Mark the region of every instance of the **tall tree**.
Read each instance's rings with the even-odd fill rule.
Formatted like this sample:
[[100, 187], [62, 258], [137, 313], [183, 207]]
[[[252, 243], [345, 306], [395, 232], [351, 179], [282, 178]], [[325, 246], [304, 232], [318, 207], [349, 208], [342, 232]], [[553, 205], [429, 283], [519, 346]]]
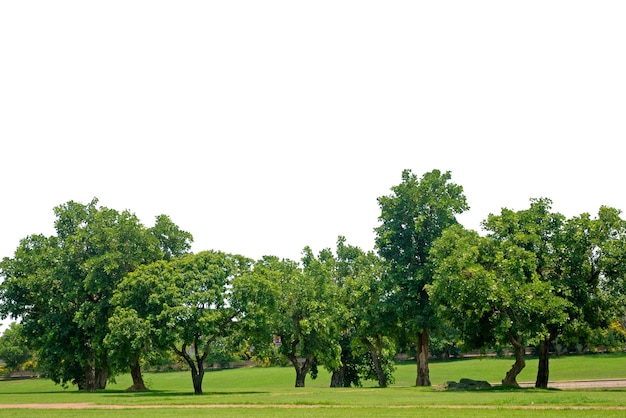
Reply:
[[[0, 288], [0, 297], [3, 302], [0, 308], [2, 316], [22, 317], [25, 334], [39, 353], [40, 361], [55, 382], [63, 384], [74, 383], [81, 389], [92, 391], [105, 387], [110, 370], [108, 350], [104, 340], [108, 332], [107, 321], [114, 311], [110, 301], [114, 289], [124, 276], [139, 266], [163, 257], [167, 247], [159, 241], [159, 235], [141, 224], [135, 215], [128, 211], [121, 212], [98, 205], [98, 199], [94, 199], [87, 205], [71, 201], [54, 208], [56, 236], [33, 235], [22, 240], [13, 258], [3, 260], [2, 267], [3, 282]], [[180, 234], [186, 237], [178, 247], [166, 250], [178, 253], [187, 250], [191, 236], [181, 230]]]
[[249, 269], [250, 261], [244, 257], [215, 251], [206, 251], [192, 254], [168, 261], [160, 261], [141, 267], [127, 276], [118, 286], [114, 299], [117, 306], [115, 320], [108, 323], [114, 327], [114, 335], [124, 334], [129, 319], [144, 324], [128, 334], [127, 339], [142, 338], [141, 343], [129, 344], [129, 349], [137, 359], [147, 347], [156, 351], [170, 349], [189, 365], [195, 394], [201, 395], [206, 360], [217, 341], [229, 335], [238, 323], [240, 312], [231, 300], [233, 280]]
[[410, 334], [416, 336], [417, 360], [416, 386], [427, 386], [431, 384], [428, 364], [430, 332], [436, 321], [426, 288], [433, 281], [433, 268], [429, 255], [433, 243], [447, 227], [457, 223], [456, 216], [469, 208], [461, 186], [450, 182], [451, 176], [450, 172], [443, 173], [438, 170], [431, 171], [419, 178], [409, 170], [403, 170], [401, 184], [391, 187], [392, 195], [379, 197], [378, 202], [381, 209], [380, 224], [375, 230], [378, 253], [390, 264], [387, 276], [391, 304], [395, 309], [404, 329]]

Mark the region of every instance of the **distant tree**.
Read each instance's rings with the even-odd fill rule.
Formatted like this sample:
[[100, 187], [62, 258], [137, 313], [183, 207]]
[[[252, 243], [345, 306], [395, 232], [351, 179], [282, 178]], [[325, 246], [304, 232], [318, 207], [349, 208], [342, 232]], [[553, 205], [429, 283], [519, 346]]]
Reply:
[[[206, 251], [192, 254], [168, 261], [159, 261], [139, 268], [130, 274], [118, 285], [114, 299], [116, 306], [115, 314], [109, 324], [112, 328], [112, 334], [128, 341], [122, 348], [137, 358], [151, 350], [157, 352], [169, 349], [186, 362], [190, 369], [195, 394], [201, 395], [206, 361], [216, 342], [228, 336], [238, 324], [240, 313], [231, 300], [233, 280], [249, 269], [250, 261], [244, 257], [215, 251]], [[128, 322], [136, 322], [136, 326], [128, 332]]]
[[431, 171], [419, 178], [408, 169], [402, 172], [402, 183], [391, 188], [392, 195], [379, 197], [378, 202], [381, 209], [380, 224], [375, 230], [378, 253], [389, 263], [389, 269], [386, 276], [389, 306], [393, 307], [402, 326], [409, 335], [417, 336], [416, 346], [418, 371], [416, 381], [416, 386], [427, 386], [431, 384], [428, 363], [430, 330], [436, 326], [436, 321], [426, 288], [433, 280], [433, 268], [429, 253], [433, 243], [447, 227], [457, 223], [456, 216], [469, 208], [462, 187], [451, 182], [451, 172], [442, 173], [438, 170]]
[[[21, 240], [13, 258], [5, 258], [0, 268], [4, 280], [0, 288], [0, 312], [2, 316], [21, 317], [25, 335], [39, 354], [40, 364], [55, 382], [65, 385], [69, 383], [77, 384], [79, 389], [91, 391], [105, 387], [109, 374], [116, 372], [110, 368], [108, 347], [103, 343], [109, 331], [107, 323], [113, 312], [113, 307], [110, 302], [114, 289], [124, 276], [138, 267], [169, 255], [186, 252], [192, 235], [179, 230], [165, 217], [159, 217], [155, 231], [144, 227], [133, 213], [126, 211], [121, 212], [98, 205], [97, 198], [86, 205], [72, 201], [54, 208], [56, 236], [33, 235]], [[172, 248], [162, 238], [166, 234], [181, 237]]]
[[304, 387], [307, 373], [316, 378], [318, 361], [334, 369], [340, 360], [341, 348], [338, 343], [338, 330], [336, 325], [337, 311], [343, 308], [337, 302], [334, 285], [328, 269], [323, 266], [333, 257], [328, 251], [323, 251], [316, 258], [308, 247], [303, 250], [302, 266], [292, 260], [282, 260], [272, 256], [266, 256], [256, 262], [252, 271], [235, 281], [233, 301], [245, 313], [242, 322], [256, 353], [271, 352], [276, 346], [279, 353], [290, 361], [296, 372], [295, 387]]
[[32, 359], [32, 351], [27, 347], [27, 342], [22, 333], [22, 325], [13, 321], [0, 337], [0, 358], [4, 361], [6, 369], [10, 372], [19, 370], [24, 363]]

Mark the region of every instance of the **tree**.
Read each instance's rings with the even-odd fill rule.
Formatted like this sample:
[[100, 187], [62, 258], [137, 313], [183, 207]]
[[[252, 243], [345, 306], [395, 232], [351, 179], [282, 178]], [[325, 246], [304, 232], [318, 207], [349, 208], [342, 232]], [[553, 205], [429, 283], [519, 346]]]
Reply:
[[[339, 288], [340, 302], [346, 309], [338, 319], [343, 330], [342, 336], [348, 337], [342, 346], [342, 360], [340, 368], [333, 371], [333, 380], [336, 386], [350, 385], [351, 381], [358, 384], [361, 378], [376, 379], [380, 387], [384, 387], [393, 382], [393, 363], [394, 347], [389, 337], [397, 325], [387, 303], [383, 285], [384, 273], [383, 263], [373, 251], [365, 252], [358, 247], [347, 245], [345, 237], [338, 237], [334, 270], [335, 282]], [[342, 381], [351, 375], [349, 370], [354, 370], [352, 380]]]
[[535, 255], [535, 275], [553, 290], [553, 294], [564, 301], [566, 320], [547, 323], [545, 331], [540, 335], [538, 346], [539, 364], [535, 387], [542, 388], [548, 387], [550, 346], [561, 335], [575, 333], [588, 333], [592, 328], [607, 327], [612, 319], [623, 311], [619, 309], [621, 298], [618, 289], [623, 286], [626, 267], [623, 256], [626, 252], [626, 225], [620, 217], [620, 210], [604, 207], [600, 208], [597, 219], [592, 219], [587, 213], [570, 219], [551, 211], [551, 201], [545, 198], [531, 199], [530, 208], [516, 212], [508, 209], [503, 209], [500, 215], [490, 215], [483, 224], [490, 237], [498, 242], [516, 246]]
[[266, 256], [256, 262], [252, 271], [235, 281], [233, 300], [245, 315], [242, 321], [256, 353], [270, 351], [277, 346], [279, 353], [290, 361], [296, 372], [295, 387], [304, 387], [307, 374], [315, 378], [317, 373], [317, 363], [321, 362], [331, 368], [336, 367], [340, 358], [341, 349], [338, 343], [338, 330], [336, 326], [337, 310], [342, 308], [337, 301], [329, 269], [323, 266], [332, 259], [332, 254], [324, 250], [317, 259], [309, 248], [303, 250], [302, 266], [291, 260], [281, 260], [273, 256]]
[[26, 362], [32, 359], [32, 352], [28, 349], [27, 344], [22, 332], [22, 325], [13, 321], [0, 337], [0, 357], [5, 363], [5, 365], [9, 373], [15, 371], [20, 370], [20, 367]]
[[429, 350], [429, 335], [436, 321], [426, 288], [433, 280], [433, 268], [429, 255], [431, 246], [447, 227], [457, 223], [455, 215], [459, 214], [468, 209], [462, 187], [450, 182], [451, 172], [441, 173], [438, 169], [424, 174], [420, 180], [409, 169], [402, 172], [402, 183], [391, 188], [392, 195], [379, 197], [378, 202], [381, 209], [380, 224], [375, 230], [378, 253], [388, 262], [389, 266], [387, 277], [390, 306], [393, 306], [402, 326], [409, 334], [417, 336], [417, 386], [429, 386], [430, 382], [428, 362]]
[[[150, 343], [150, 336], [152, 332], [151, 325], [147, 320], [140, 318], [135, 310], [119, 306], [117, 306], [108, 320], [109, 332], [105, 338], [104, 342], [109, 352], [109, 357], [114, 364], [126, 365], [130, 362], [130, 370], [133, 383], [126, 391], [140, 391], [147, 390], [141, 370], [142, 361], [148, 359], [147, 362], [156, 361], [160, 354], [159, 350], [154, 350]], [[111, 303], [115, 303], [115, 295]]]
[[491, 347], [497, 343], [508, 343], [512, 345], [515, 355], [515, 362], [502, 381], [503, 385], [518, 386], [516, 378], [525, 366], [525, 341], [547, 335], [551, 326], [560, 326], [568, 319], [565, 310], [568, 302], [554, 294], [552, 284], [541, 280], [537, 272], [537, 259], [535, 254], [508, 241], [500, 241], [489, 236], [481, 237], [474, 231], [469, 231], [457, 224], [445, 230], [441, 237], [435, 241], [431, 253], [435, 267], [434, 281], [428, 288], [432, 303], [436, 306], [439, 315], [461, 331], [461, 335], [467, 348], [473, 349]]
[[206, 359], [217, 341], [229, 335], [238, 323], [240, 313], [231, 300], [233, 280], [249, 269], [250, 261], [244, 257], [215, 251], [205, 251], [197, 254], [191, 254], [168, 261], [159, 261], [139, 268], [127, 276], [118, 286], [114, 299], [117, 306], [115, 320], [108, 323], [114, 328], [114, 335], [124, 334], [126, 323], [134, 321], [138, 322], [137, 331], [127, 333], [128, 344], [135, 357], [139, 357], [143, 351], [170, 349], [187, 363], [190, 368], [195, 395], [201, 395]]
[[588, 213], [566, 220], [558, 234], [551, 237], [555, 241], [556, 255], [553, 271], [545, 275], [547, 280], [559, 287], [561, 296], [572, 303], [567, 311], [569, 319], [562, 327], [553, 327], [548, 335], [539, 343], [539, 366], [535, 386], [539, 388], [547, 388], [549, 376], [549, 347], [560, 336], [575, 335], [581, 338], [587, 338], [599, 329], [607, 329], [613, 321], [623, 314], [624, 300], [623, 286], [626, 273], [626, 223], [620, 217], [621, 212], [616, 209], [603, 206], [599, 210], [596, 218], [591, 218]]
[[[12, 259], [5, 258], [2, 263], [3, 282], [0, 288], [0, 298], [3, 302], [0, 311], [3, 316], [22, 317], [25, 335], [39, 354], [40, 363], [55, 382], [65, 385], [69, 383], [77, 384], [79, 389], [91, 391], [105, 387], [109, 374], [116, 371], [110, 369], [108, 349], [104, 341], [108, 333], [107, 321], [114, 311], [110, 302], [114, 289], [124, 276], [141, 265], [155, 261], [169, 254], [178, 254], [187, 251], [192, 236], [178, 229], [164, 216], [157, 218], [157, 230], [146, 229], [132, 212], [120, 211], [98, 206], [97, 198], [86, 205], [72, 201], [54, 208], [56, 236], [33, 235], [21, 241]], [[165, 231], [180, 238], [172, 248], [162, 240]]]

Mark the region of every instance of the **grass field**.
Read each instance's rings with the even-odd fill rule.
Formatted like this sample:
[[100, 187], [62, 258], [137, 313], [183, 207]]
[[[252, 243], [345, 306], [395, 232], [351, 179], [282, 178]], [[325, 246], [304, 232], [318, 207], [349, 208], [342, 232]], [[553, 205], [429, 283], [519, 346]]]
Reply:
[[[148, 417], [185, 416], [269, 416], [273, 417], [324, 416], [416, 416], [500, 416], [504, 413], [509, 417], [560, 416], [603, 416], [626, 416], [626, 389], [549, 390], [496, 388], [482, 391], [451, 392], [414, 387], [416, 370], [415, 363], [401, 363], [397, 367], [395, 384], [385, 389], [375, 388], [373, 382], [366, 382], [362, 388], [329, 388], [330, 375], [321, 369], [317, 380], [307, 379], [306, 388], [294, 388], [295, 373], [291, 367], [261, 368], [247, 368], [206, 372], [203, 386], [205, 395], [194, 396], [189, 372], [147, 373], [145, 379], [151, 391], [130, 394], [123, 390], [131, 384], [130, 376], [120, 376], [115, 384], [109, 384], [106, 390], [95, 393], [80, 393], [74, 387], [66, 390], [45, 379], [0, 381], [0, 404], [90, 404], [89, 409], [0, 409], [0, 417], [46, 416], [57, 417], [90, 416], [144, 416]], [[595, 355], [556, 357], [551, 360], [551, 380], [626, 378], [626, 354], [603, 354]], [[431, 378], [434, 385], [465, 377], [498, 383], [512, 363], [512, 359], [476, 358], [431, 363]], [[531, 358], [517, 381], [533, 381], [537, 368], [537, 361]]]

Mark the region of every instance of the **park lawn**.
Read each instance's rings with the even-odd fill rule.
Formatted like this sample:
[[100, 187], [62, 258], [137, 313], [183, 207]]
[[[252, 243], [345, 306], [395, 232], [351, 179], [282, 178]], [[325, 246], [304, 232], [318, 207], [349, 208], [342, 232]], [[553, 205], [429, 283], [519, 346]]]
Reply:
[[[562, 416], [624, 416], [626, 412], [626, 390], [544, 390], [528, 389], [506, 390], [498, 387], [492, 390], [468, 392], [450, 392], [414, 387], [416, 370], [415, 363], [402, 363], [397, 365], [396, 382], [390, 388], [382, 389], [373, 387], [373, 382], [366, 382], [362, 388], [329, 388], [330, 375], [320, 368], [318, 380], [307, 379], [305, 388], [294, 388], [295, 373], [291, 367], [246, 368], [206, 372], [204, 383], [204, 396], [193, 396], [190, 374], [186, 372], [146, 373], [145, 378], [151, 391], [130, 394], [123, 390], [131, 384], [129, 375], [119, 376], [116, 384], [109, 384], [106, 390], [95, 393], [82, 393], [73, 388], [65, 390], [46, 379], [0, 381], [0, 404], [53, 403], [88, 403], [96, 405], [119, 405], [127, 407], [162, 405], [162, 409], [86, 410], [60, 410], [47, 409], [43, 411], [10, 409], [0, 411], [2, 416], [31, 416], [35, 413], [40, 416], [88, 416], [96, 413], [100, 416], [168, 416], [181, 415], [182, 411], [167, 406], [185, 406], [184, 415], [255, 416], [362, 416], [413, 416], [417, 413], [428, 416], [501, 416], [505, 407], [508, 416], [549, 416], [553, 413]], [[551, 360], [551, 380], [626, 378], [626, 354], [614, 354], [556, 357]], [[498, 382], [512, 363], [513, 359], [483, 358], [449, 361], [435, 361], [431, 363], [431, 377], [434, 385], [465, 377], [480, 380]], [[536, 360], [530, 359], [518, 381], [533, 381], [536, 370]], [[593, 410], [554, 410], [514, 409], [521, 407], [531, 408], [540, 407], [585, 407]], [[213, 405], [212, 409], [186, 409], [194, 406]], [[228, 408], [216, 407], [227, 404]]]

